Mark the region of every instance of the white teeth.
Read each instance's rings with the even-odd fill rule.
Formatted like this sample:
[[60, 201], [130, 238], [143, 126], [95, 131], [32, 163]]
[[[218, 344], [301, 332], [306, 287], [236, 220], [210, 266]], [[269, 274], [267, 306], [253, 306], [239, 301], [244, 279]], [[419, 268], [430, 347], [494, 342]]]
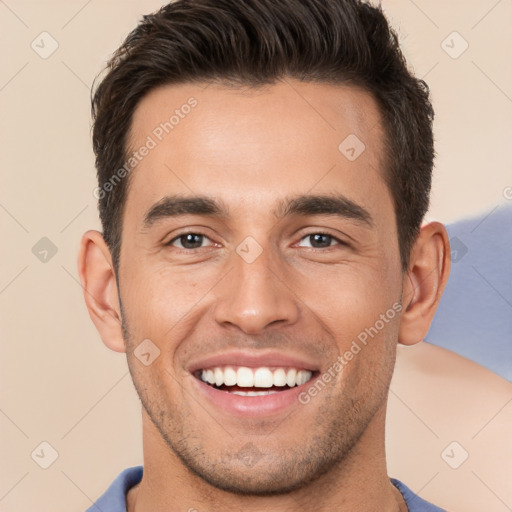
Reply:
[[[201, 370], [201, 380], [210, 384], [214, 384], [219, 387], [223, 385], [230, 386], [268, 388], [273, 386], [282, 387], [286, 386], [293, 387], [304, 384], [312, 378], [312, 372], [308, 370], [301, 370], [294, 368], [277, 368], [272, 371], [267, 367], [254, 368], [240, 367], [236, 370], [232, 367], [218, 367]], [[237, 394], [248, 393], [258, 393], [269, 394], [268, 390], [259, 392], [236, 392]], [[257, 395], [246, 395], [249, 396], [259, 396]]]
[[301, 385], [304, 384], [310, 380], [311, 376], [311, 372], [302, 370], [301, 369], [298, 373], [297, 371], [296, 379], [297, 385]]
[[254, 376], [253, 372], [250, 368], [244, 367], [240, 367], [237, 372], [237, 385], [241, 387], [254, 387]]
[[215, 383], [215, 379], [214, 372], [211, 370], [207, 370], [206, 373], [206, 381], [211, 384], [213, 384]]
[[296, 379], [297, 371], [294, 369], [289, 369], [286, 376], [286, 382], [288, 386], [292, 387], [296, 385]]
[[271, 371], [267, 368], [258, 368], [254, 373], [254, 386], [256, 387], [269, 388], [273, 386], [273, 375]]
[[273, 383], [276, 387], [277, 386], [281, 387], [286, 385], [286, 372], [281, 368], [276, 370], [273, 373]]
[[224, 369], [224, 384], [228, 386], [233, 386], [237, 384], [237, 372], [232, 368], [228, 367]]
[[215, 380], [215, 384], [218, 386], [220, 386], [223, 384], [224, 380], [224, 376], [222, 370], [219, 368], [215, 368], [214, 371]]

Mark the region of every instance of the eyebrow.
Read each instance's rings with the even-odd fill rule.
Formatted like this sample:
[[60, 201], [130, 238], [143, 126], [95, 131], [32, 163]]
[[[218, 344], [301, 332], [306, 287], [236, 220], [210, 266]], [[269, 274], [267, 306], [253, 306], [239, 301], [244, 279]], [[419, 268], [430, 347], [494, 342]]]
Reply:
[[[304, 216], [327, 215], [355, 221], [360, 224], [369, 227], [374, 227], [374, 220], [367, 209], [341, 194], [315, 195], [308, 194], [280, 200], [276, 209], [272, 212], [279, 220], [291, 216]], [[174, 218], [186, 215], [201, 215], [211, 217], [215, 217], [226, 220], [230, 217], [228, 208], [223, 201], [207, 196], [191, 196], [175, 195], [173, 196], [166, 196], [151, 207], [144, 216], [143, 228], [148, 229], [157, 222], [166, 218]]]
[[143, 223], [144, 230], [151, 227], [155, 223], [162, 219], [182, 216], [185, 215], [200, 215], [213, 217], [226, 218], [228, 217], [227, 207], [221, 202], [213, 198], [205, 196], [182, 196], [177, 195], [173, 196], [165, 196], [150, 208], [145, 215]]
[[304, 195], [293, 197], [289, 199], [281, 201], [278, 207], [273, 213], [280, 219], [290, 216], [297, 215], [303, 216], [328, 215], [355, 221], [368, 227], [373, 227], [374, 223], [373, 219], [369, 211], [354, 201], [341, 194], [327, 195]]

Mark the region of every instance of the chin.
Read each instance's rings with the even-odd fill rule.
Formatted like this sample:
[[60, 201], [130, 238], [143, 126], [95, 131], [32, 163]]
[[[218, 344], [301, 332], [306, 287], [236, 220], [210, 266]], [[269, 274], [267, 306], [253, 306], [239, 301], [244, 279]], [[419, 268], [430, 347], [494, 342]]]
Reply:
[[312, 479], [306, 474], [300, 474], [287, 472], [278, 468], [275, 464], [263, 465], [258, 469], [239, 464], [232, 468], [219, 469], [217, 465], [214, 470], [210, 468], [197, 471], [193, 468], [189, 467], [196, 475], [211, 486], [223, 491], [238, 495], [259, 497], [281, 495], [289, 493], [305, 486]]

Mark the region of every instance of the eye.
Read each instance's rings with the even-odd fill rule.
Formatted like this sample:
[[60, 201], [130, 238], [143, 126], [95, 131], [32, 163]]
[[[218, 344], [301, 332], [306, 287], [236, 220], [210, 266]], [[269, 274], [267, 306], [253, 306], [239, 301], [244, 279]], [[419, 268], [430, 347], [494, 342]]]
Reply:
[[190, 232], [181, 234], [169, 241], [166, 245], [169, 246], [173, 246], [178, 248], [191, 250], [201, 248], [203, 240], [210, 240], [207, 236], [200, 233]]
[[309, 240], [309, 245], [304, 246], [319, 249], [331, 247], [331, 242], [334, 241], [339, 245], [347, 245], [346, 243], [333, 236], [326, 233], [310, 233], [302, 238], [301, 240]]

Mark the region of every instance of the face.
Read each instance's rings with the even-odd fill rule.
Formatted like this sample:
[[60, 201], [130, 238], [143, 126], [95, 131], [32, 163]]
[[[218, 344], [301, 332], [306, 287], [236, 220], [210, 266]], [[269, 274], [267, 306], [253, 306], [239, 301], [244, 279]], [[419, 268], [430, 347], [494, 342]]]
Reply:
[[[157, 88], [141, 101], [134, 116], [129, 140], [133, 151], [149, 143], [151, 148], [132, 172], [123, 218], [119, 281], [124, 333], [129, 367], [143, 405], [145, 434], [174, 459], [213, 486], [243, 494], [279, 493], [296, 488], [343, 464], [352, 449], [382, 417], [394, 363], [402, 283], [393, 201], [383, 179], [383, 135], [376, 103], [370, 95], [355, 88], [288, 81], [256, 90], [186, 84]], [[177, 111], [171, 128], [161, 126]]]

